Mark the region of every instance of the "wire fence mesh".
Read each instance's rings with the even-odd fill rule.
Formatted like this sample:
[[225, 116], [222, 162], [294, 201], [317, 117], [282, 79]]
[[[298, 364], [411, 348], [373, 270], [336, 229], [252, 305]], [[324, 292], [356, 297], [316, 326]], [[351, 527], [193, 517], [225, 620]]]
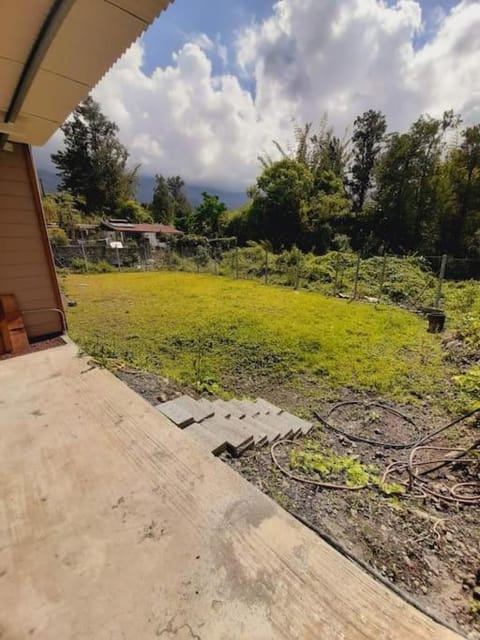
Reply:
[[399, 256], [386, 253], [382, 255], [364, 257], [361, 252], [345, 251], [333, 251], [321, 256], [302, 252], [296, 248], [278, 253], [271, 252], [265, 242], [241, 248], [230, 243], [204, 241], [196, 245], [166, 244], [154, 249], [147, 243], [128, 242], [120, 249], [109, 248], [105, 242], [76, 242], [64, 247], [51, 246], [57, 267], [79, 272], [99, 273], [122, 269], [145, 271], [178, 271], [228, 277], [241, 280], [255, 280], [267, 284], [314, 291], [350, 299], [365, 299], [372, 302], [391, 302], [410, 307], [427, 307], [438, 308], [442, 306], [445, 286], [456, 281], [471, 281], [480, 285], [480, 259], [445, 256]]

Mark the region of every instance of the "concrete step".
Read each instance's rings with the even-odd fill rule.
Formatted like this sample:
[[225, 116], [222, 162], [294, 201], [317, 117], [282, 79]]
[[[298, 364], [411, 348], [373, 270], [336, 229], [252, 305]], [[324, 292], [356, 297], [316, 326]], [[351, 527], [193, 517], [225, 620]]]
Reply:
[[274, 442], [278, 438], [279, 434], [274, 431], [271, 427], [255, 417], [246, 416], [245, 412], [239, 409], [232, 403], [219, 399], [213, 402], [216, 409], [216, 414], [227, 419], [234, 418], [239, 419], [250, 428], [254, 439], [255, 446], [261, 446], [270, 442]]
[[255, 416], [260, 414], [261, 410], [260, 408], [254, 406], [253, 403], [247, 400], [231, 399], [233, 400], [228, 401], [229, 404], [245, 414], [246, 415]]
[[243, 411], [230, 401], [226, 401], [221, 399], [215, 399], [212, 404], [216, 412], [223, 417], [229, 418], [232, 417], [240, 419], [245, 417], [245, 412]]
[[299, 433], [299, 428], [297, 425], [293, 425], [283, 418], [283, 412], [276, 414], [270, 413], [271, 409], [261, 405], [261, 404], [245, 400], [239, 401], [232, 400], [235, 406], [240, 407], [244, 410], [247, 416], [260, 420], [276, 432], [280, 438], [285, 439], [296, 437]]
[[246, 450], [254, 446], [254, 437], [246, 424], [242, 424], [242, 421], [235, 418], [224, 418], [216, 415], [206, 419], [201, 424], [213, 434], [217, 439], [219, 446], [225, 442], [227, 450], [234, 456], [238, 456]]
[[183, 429], [194, 422], [194, 419], [190, 410], [190, 409], [184, 406], [176, 400], [173, 400], [162, 403], [156, 405], [156, 409], [159, 411], [178, 427]]
[[221, 441], [216, 433], [213, 432], [202, 423], [193, 423], [187, 428], [186, 432], [190, 436], [204, 449], [216, 456], [221, 454], [227, 449], [227, 445], [226, 441]]
[[156, 408], [179, 427], [183, 429], [194, 422], [201, 422], [205, 419], [213, 416], [215, 411], [213, 407], [203, 404], [187, 395], [183, 395], [175, 399], [157, 405]]
[[180, 428], [184, 429], [206, 450], [216, 455], [228, 450], [233, 456], [239, 456], [249, 448], [275, 442], [279, 439], [294, 438], [307, 433], [312, 428], [311, 424], [261, 398], [257, 398], [255, 401], [234, 399], [227, 401], [219, 399], [212, 401], [203, 398], [196, 400], [186, 394], [171, 401], [157, 405], [157, 409]]
[[268, 401], [262, 398], [258, 398], [252, 403], [256, 408], [257, 406], [262, 413], [268, 413], [274, 415], [279, 415], [283, 413], [282, 409], [274, 405]]
[[262, 398], [258, 398], [252, 403], [257, 407], [265, 410], [268, 414], [282, 416], [282, 419], [289, 422], [293, 428], [301, 434], [306, 435], [310, 432], [313, 427], [312, 423], [309, 422], [295, 415], [285, 411], [277, 406]]

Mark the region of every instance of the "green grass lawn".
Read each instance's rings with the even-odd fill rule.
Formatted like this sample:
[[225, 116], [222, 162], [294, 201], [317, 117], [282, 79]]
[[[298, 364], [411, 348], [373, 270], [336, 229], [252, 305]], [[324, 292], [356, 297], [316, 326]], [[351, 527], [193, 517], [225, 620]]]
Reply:
[[92, 275], [68, 275], [64, 282], [65, 290], [79, 305], [69, 310], [70, 334], [85, 350], [102, 364], [112, 366], [123, 364], [161, 374], [184, 384], [219, 393], [235, 393], [240, 388], [251, 392], [281, 386], [299, 390], [309, 388], [319, 398], [331, 397], [341, 388], [373, 392], [386, 399], [413, 402], [421, 398], [442, 397], [451, 375], [443, 361], [439, 339], [426, 333], [426, 323], [410, 313], [386, 306], [377, 309], [370, 305], [329, 298], [316, 293], [298, 292], [257, 283], [203, 275], [163, 272]]

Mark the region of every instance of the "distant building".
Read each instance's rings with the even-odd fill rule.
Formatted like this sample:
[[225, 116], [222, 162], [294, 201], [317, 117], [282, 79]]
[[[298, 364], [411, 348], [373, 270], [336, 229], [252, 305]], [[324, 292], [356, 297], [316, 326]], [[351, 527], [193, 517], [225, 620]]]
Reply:
[[173, 237], [183, 235], [183, 232], [171, 226], [162, 224], [130, 223], [126, 220], [112, 219], [107, 221], [102, 222], [100, 226], [103, 232], [104, 237], [112, 241], [119, 241], [123, 243], [128, 239], [132, 239], [138, 242], [148, 242], [152, 248], [159, 248], [165, 245], [166, 240]]

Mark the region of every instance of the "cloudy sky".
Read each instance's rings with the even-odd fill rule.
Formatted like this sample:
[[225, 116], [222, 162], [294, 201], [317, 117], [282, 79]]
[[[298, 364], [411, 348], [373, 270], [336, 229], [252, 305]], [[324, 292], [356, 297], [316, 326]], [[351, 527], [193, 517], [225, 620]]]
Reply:
[[[288, 144], [294, 122], [319, 121], [324, 113], [341, 136], [357, 115], [371, 107], [386, 112], [390, 130], [403, 129], [422, 112], [438, 115], [450, 107], [462, 113], [465, 122], [480, 122], [480, 0], [397, 0], [277, 0], [177, 0], [128, 51], [93, 92], [107, 115], [119, 124], [121, 141], [130, 149], [132, 161], [142, 163], [142, 174], [180, 174], [190, 183], [240, 191], [252, 182], [258, 172], [258, 153], [272, 150], [272, 138]], [[37, 156], [40, 166], [46, 167], [49, 153], [61, 143], [58, 133]]]

